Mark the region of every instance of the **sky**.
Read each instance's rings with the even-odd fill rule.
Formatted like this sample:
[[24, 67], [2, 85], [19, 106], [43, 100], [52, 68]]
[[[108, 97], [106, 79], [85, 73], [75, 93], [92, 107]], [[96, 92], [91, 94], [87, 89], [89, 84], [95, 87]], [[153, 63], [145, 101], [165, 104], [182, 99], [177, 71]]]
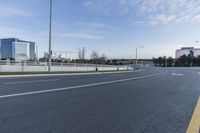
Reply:
[[[87, 58], [90, 58], [91, 51], [95, 50], [101, 55], [105, 54], [109, 58], [135, 58], [135, 51], [136, 47], [145, 46], [141, 49], [139, 49], [138, 54], [139, 58], [149, 58], [161, 56], [175, 56], [175, 50], [185, 46], [200, 48], [200, 43], [195, 43], [195, 41], [200, 41], [200, 0], [53, 0], [53, 8], [52, 43], [53, 51], [62, 51], [73, 52], [68, 55], [72, 58], [77, 58], [77, 53], [79, 48], [85, 47]], [[39, 55], [41, 57], [45, 51], [48, 52], [48, 35], [49, 13], [49, 0], [0, 0], [0, 38], [8, 38], [13, 37], [25, 40], [34, 41], [38, 45]]]

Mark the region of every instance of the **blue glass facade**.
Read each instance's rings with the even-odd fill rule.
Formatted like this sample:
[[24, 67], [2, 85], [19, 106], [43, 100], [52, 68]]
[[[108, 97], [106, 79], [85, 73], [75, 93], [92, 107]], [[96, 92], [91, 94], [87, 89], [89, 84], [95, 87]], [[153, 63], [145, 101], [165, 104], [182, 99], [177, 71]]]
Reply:
[[15, 40], [17, 39], [2, 39], [1, 42], [1, 59], [14, 59], [14, 49], [13, 42], [17, 41]]
[[35, 60], [36, 58], [36, 54], [35, 43], [33, 42], [25, 41], [14, 38], [10, 38], [6, 39], [1, 39], [0, 42], [0, 59], [3, 60], [9, 59], [12, 60]]
[[29, 55], [30, 55], [29, 59], [32, 60], [36, 60], [37, 56], [36, 58], [36, 47], [34, 42], [31, 42], [29, 46]]

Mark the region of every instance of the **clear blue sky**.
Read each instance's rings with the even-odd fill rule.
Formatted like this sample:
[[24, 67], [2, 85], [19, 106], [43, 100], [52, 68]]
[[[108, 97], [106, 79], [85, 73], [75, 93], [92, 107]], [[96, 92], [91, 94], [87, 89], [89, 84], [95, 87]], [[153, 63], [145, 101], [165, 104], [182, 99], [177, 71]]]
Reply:
[[[87, 57], [89, 57], [91, 50], [97, 50], [101, 54], [105, 54], [109, 57], [133, 58], [135, 53], [135, 47], [142, 45], [145, 47], [139, 51], [140, 58], [149, 58], [167, 55], [168, 56], [173, 56], [176, 49], [182, 46], [189, 46], [200, 47], [200, 44], [195, 43], [196, 40], [200, 40], [200, 1], [196, 0], [53, 0], [53, 50], [58, 51], [68, 51], [77, 52], [79, 47], [86, 47], [87, 51]], [[14, 37], [26, 40], [35, 41], [39, 47], [39, 55], [42, 56], [44, 51], [48, 51], [48, 40], [49, 0], [0, 0], [0, 38], [9, 37]]]

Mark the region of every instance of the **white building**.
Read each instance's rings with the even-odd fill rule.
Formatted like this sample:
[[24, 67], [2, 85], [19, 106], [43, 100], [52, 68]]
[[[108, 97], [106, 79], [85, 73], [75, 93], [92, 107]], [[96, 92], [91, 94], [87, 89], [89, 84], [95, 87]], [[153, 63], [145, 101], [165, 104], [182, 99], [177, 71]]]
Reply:
[[196, 57], [200, 55], [200, 48], [188, 47], [183, 47], [183, 48], [176, 50], [175, 56], [177, 57], [175, 58], [179, 58], [184, 55], [188, 56], [190, 53], [194, 53], [192, 54]]

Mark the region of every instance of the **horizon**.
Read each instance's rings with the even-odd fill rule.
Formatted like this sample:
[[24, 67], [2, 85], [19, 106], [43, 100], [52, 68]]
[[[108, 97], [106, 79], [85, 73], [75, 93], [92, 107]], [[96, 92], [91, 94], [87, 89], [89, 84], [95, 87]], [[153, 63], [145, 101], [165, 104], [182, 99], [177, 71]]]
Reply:
[[[200, 43], [194, 42], [199, 40], [198, 36], [200, 27], [200, 8], [198, 8], [200, 2], [193, 0], [189, 1], [183, 0], [176, 0], [172, 2], [168, 1], [158, 0], [156, 2], [152, 0], [109, 0], [105, 1], [99, 0], [76, 0], [78, 1], [69, 0], [53, 1], [53, 6], [52, 49], [54, 51], [66, 51], [77, 52], [79, 48], [86, 47], [86, 57], [90, 59], [90, 54], [93, 50], [98, 51], [100, 55], [104, 54], [109, 58], [135, 58], [135, 49], [141, 45], [145, 48], [139, 49], [138, 58], [151, 59], [154, 57], [165, 56], [175, 57], [175, 51], [183, 47], [191, 47], [200, 48]], [[0, 9], [0, 38], [18, 38], [24, 40], [36, 42], [38, 49], [39, 57], [42, 57], [44, 52], [48, 52], [48, 35], [49, 13], [49, 0], [17, 0], [14, 2], [10, 0], [4, 1], [1, 0]], [[78, 55], [71, 55], [73, 58]]]

